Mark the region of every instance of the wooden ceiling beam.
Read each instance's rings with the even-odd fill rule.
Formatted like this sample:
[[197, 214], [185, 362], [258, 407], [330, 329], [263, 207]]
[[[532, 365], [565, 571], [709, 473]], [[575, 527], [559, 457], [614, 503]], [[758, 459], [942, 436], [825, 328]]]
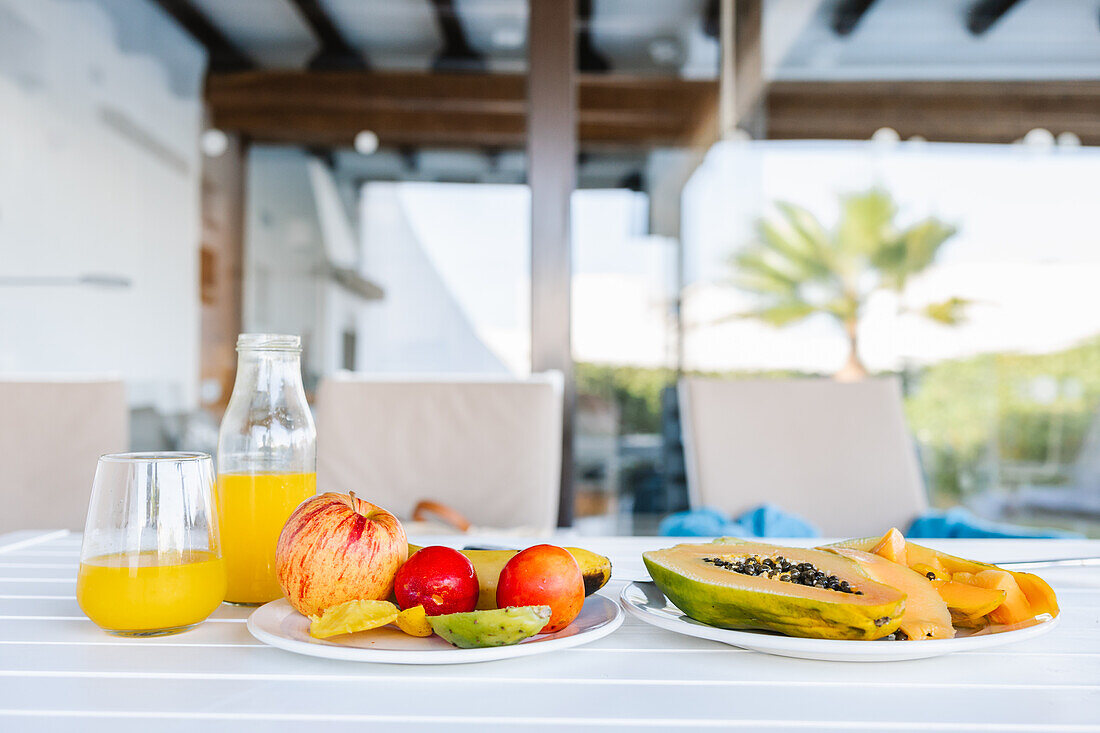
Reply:
[[[206, 96], [215, 125], [224, 130], [240, 132], [253, 140], [339, 146], [349, 145], [357, 132], [367, 128], [378, 134], [383, 145], [522, 146], [525, 138], [526, 110], [526, 79], [521, 75], [485, 74], [439, 74], [415, 72], [338, 72], [260, 71], [208, 77]], [[688, 144], [701, 112], [716, 95], [716, 83], [673, 79], [626, 78], [600, 74], [578, 78], [579, 135], [583, 143], [651, 146]]]
[[593, 10], [593, 0], [578, 0], [575, 22], [576, 30], [576, 53], [577, 71], [584, 73], [606, 73], [611, 71], [611, 62], [595, 46], [592, 38], [591, 25]]
[[308, 66], [312, 70], [356, 69], [366, 69], [369, 65], [364, 55], [350, 44], [318, 0], [291, 0], [319, 42], [320, 48], [310, 61]]
[[848, 36], [854, 31], [872, 5], [875, 0], [841, 0], [834, 9], [830, 24], [834, 32], [839, 36]]
[[1013, 6], [1017, 4], [1018, 0], [977, 0], [967, 11], [966, 25], [969, 32], [975, 36], [982, 35], [1001, 19]]
[[226, 72], [235, 72], [255, 68], [252, 60], [245, 54], [202, 13], [187, 0], [154, 0], [154, 2], [176, 21], [188, 33], [207, 50], [209, 71], [217, 73]]
[[768, 138], [784, 139], [868, 139], [878, 128], [893, 127], [903, 138], [918, 135], [932, 141], [994, 143], [1009, 143], [1023, 137], [1029, 130], [1041, 127], [1056, 133], [1072, 130], [1087, 144], [1100, 144], [1100, 82], [1088, 81], [1000, 82], [905, 82], [775, 82], [770, 85], [767, 97]]
[[435, 21], [444, 42], [443, 46], [436, 55], [432, 64], [433, 71], [485, 72], [487, 66], [484, 55], [472, 47], [467, 38], [462, 21], [452, 0], [431, 0]]
[[[505, 147], [522, 147], [525, 139], [526, 81], [522, 75], [401, 72], [340, 72], [260, 71], [209, 76], [206, 95], [215, 124], [222, 129], [239, 132], [254, 140], [348, 147], [358, 131], [369, 128], [378, 134], [383, 145]], [[1008, 143], [1034, 128], [1076, 132], [1086, 144], [1100, 144], [1100, 82], [905, 82], [772, 82], [765, 91], [766, 137], [782, 139], [868, 139], [877, 128], [892, 127], [904, 137], [919, 135], [934, 141]], [[581, 74], [578, 83], [578, 131], [582, 145], [637, 147], [670, 146], [707, 147], [698, 130], [711, 128], [717, 96], [716, 82]]]

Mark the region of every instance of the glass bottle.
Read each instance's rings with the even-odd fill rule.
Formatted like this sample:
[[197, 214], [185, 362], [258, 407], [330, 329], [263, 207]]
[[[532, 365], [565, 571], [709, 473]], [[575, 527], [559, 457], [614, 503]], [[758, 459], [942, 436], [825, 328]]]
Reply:
[[262, 604], [283, 596], [275, 574], [275, 550], [280, 531], [294, 508], [316, 492], [316, 430], [303, 387], [300, 362], [301, 344], [298, 335], [241, 334], [237, 340], [238, 366], [234, 388], [219, 429], [217, 493], [222, 547], [227, 569], [227, 602], [241, 604]]

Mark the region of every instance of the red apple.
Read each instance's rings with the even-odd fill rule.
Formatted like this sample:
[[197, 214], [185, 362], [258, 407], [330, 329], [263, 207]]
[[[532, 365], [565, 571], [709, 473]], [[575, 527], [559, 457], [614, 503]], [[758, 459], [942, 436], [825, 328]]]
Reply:
[[291, 515], [282, 529], [276, 548], [276, 574], [281, 587], [291, 605], [305, 616], [317, 615], [325, 609], [349, 600], [381, 600], [390, 597], [396, 572], [407, 558], [408, 548], [404, 529], [396, 517], [382, 508], [357, 498], [353, 494], [325, 493], [306, 500]]
[[567, 627], [579, 614], [585, 599], [584, 581], [578, 563], [571, 553], [560, 547], [545, 544], [531, 547], [518, 553], [507, 562], [499, 576], [496, 599], [498, 608], [511, 606], [546, 605], [551, 607], [551, 617], [541, 633], [551, 633]]
[[479, 594], [479, 582], [471, 560], [456, 550], [441, 546], [429, 546], [416, 551], [397, 572], [394, 584], [394, 592], [400, 606], [407, 609], [419, 605], [423, 605], [426, 615], [430, 616], [471, 611], [475, 609]]

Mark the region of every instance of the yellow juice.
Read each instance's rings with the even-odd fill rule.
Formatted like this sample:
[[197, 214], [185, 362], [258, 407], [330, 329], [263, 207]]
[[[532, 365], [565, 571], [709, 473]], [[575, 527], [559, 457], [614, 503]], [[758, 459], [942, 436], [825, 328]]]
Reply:
[[216, 491], [218, 502], [221, 542], [227, 568], [228, 586], [226, 600], [235, 603], [264, 603], [281, 597], [282, 593], [275, 574], [275, 552], [280, 531], [293, 510], [316, 492], [316, 475], [312, 473], [292, 474], [222, 474], [218, 476]]
[[187, 551], [168, 553], [149, 551], [107, 554], [81, 562], [78, 573], [77, 598], [80, 607], [93, 622], [107, 630], [126, 632], [142, 632], [186, 627], [201, 622], [211, 614], [224, 599], [226, 588], [225, 564], [223, 560], [206, 551]]

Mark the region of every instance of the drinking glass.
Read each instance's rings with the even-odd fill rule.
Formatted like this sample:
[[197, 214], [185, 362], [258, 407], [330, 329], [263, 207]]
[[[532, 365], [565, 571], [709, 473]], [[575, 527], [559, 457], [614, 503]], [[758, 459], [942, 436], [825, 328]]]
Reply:
[[111, 454], [101, 456], [96, 470], [83, 539], [77, 583], [77, 601], [87, 616], [105, 631], [122, 636], [155, 636], [175, 633], [191, 628], [207, 618], [224, 599], [226, 590], [226, 572], [219, 541], [217, 507], [214, 497], [213, 460], [205, 453], [163, 452]]

